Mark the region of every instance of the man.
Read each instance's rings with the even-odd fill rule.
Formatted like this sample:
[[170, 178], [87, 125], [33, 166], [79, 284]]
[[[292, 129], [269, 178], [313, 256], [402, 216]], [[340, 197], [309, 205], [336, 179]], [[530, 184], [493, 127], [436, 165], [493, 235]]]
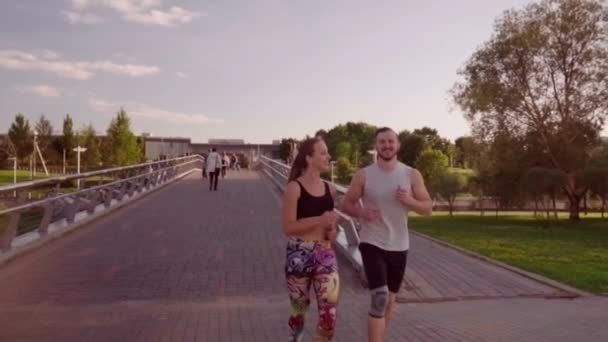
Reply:
[[217, 191], [219, 174], [221, 170], [222, 164], [221, 156], [216, 152], [216, 148], [212, 148], [212, 150], [207, 157], [206, 162], [206, 169], [209, 176], [210, 182], [209, 191]]
[[[361, 243], [359, 247], [367, 280], [371, 294], [371, 306], [368, 319], [368, 337], [370, 342], [379, 342], [384, 340], [384, 335], [392, 317], [395, 300], [404, 277], [409, 247], [408, 215], [410, 211], [429, 216], [432, 212], [432, 201], [429, 195], [420, 172], [398, 161], [397, 157], [400, 147], [398, 136], [392, 129], [384, 127], [377, 130], [375, 146], [377, 155], [377, 162], [358, 171], [354, 177], [343, 202], [343, 211], [361, 221], [360, 239]], [[362, 207], [357, 203], [362, 200]]]

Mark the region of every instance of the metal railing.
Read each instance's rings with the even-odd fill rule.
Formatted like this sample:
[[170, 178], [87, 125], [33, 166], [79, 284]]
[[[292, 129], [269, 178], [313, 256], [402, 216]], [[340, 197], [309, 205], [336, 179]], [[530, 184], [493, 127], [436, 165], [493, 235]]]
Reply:
[[[348, 215], [337, 208], [336, 211], [342, 218], [338, 223], [338, 234], [336, 242], [339, 251], [343, 253], [349, 260], [364, 281], [364, 273], [362, 270], [362, 261], [358, 246], [360, 242], [359, 236], [360, 224]], [[261, 168], [262, 172], [267, 175], [270, 180], [278, 187], [282, 190], [286, 187], [291, 167], [279, 161], [274, 160], [264, 156], [261, 156], [258, 164]], [[324, 180], [326, 182], [335, 186], [338, 196], [336, 200], [336, 207], [339, 208], [347, 191], [347, 187]]]
[[[196, 155], [167, 160], [97, 171], [75, 175], [56, 177], [0, 187], [0, 194], [12, 200], [7, 201], [12, 205], [5, 209], [0, 209], [0, 256], [11, 249], [16, 238], [29, 234], [34, 236], [30, 240], [36, 240], [47, 235], [52, 229], [54, 225], [64, 228], [73, 224], [80, 219], [122, 204], [141, 194], [152, 190], [183, 175], [191, 172], [203, 161], [202, 157]], [[84, 180], [93, 177], [98, 178], [87, 187], [80, 187], [66, 193], [61, 193], [62, 186], [69, 182]], [[32, 190], [44, 195], [38, 199], [31, 199]]]

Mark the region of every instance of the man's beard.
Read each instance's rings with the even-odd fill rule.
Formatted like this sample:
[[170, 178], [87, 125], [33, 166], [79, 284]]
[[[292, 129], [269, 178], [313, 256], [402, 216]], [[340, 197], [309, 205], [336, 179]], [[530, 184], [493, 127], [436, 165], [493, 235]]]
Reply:
[[383, 160], [386, 161], [390, 161], [396, 158], [397, 152], [393, 151], [389, 157], [386, 157], [381, 153], [376, 154]]

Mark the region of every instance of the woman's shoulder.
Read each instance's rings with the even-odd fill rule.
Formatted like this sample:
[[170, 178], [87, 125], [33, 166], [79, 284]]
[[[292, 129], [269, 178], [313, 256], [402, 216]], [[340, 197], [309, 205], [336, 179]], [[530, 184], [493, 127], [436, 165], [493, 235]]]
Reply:
[[296, 195], [298, 197], [300, 196], [301, 188], [301, 187], [300, 183], [296, 180], [293, 180], [288, 182], [285, 192], [288, 194]]

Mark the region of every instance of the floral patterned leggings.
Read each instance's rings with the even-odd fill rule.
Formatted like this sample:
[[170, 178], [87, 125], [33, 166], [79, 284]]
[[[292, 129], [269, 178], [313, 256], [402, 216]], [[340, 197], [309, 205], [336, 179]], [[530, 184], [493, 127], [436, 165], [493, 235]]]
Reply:
[[287, 258], [285, 268], [287, 286], [292, 308], [292, 314], [289, 319], [290, 336], [289, 341], [294, 342], [301, 341], [304, 325], [304, 319], [310, 304], [309, 292], [312, 284], [316, 295], [319, 312], [319, 319], [316, 334], [314, 341], [331, 341], [334, 335], [336, 320], [336, 308], [338, 303], [339, 281], [337, 261], [335, 252], [332, 248], [315, 241], [306, 241], [295, 238], [290, 238], [287, 244]]

